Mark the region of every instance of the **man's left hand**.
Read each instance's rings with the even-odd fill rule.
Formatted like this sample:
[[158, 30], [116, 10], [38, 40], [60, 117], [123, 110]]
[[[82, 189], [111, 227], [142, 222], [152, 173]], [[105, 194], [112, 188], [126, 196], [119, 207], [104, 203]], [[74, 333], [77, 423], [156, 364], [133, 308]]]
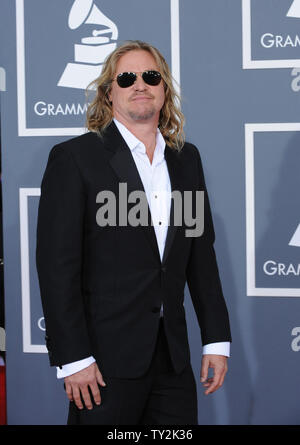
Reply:
[[[201, 375], [201, 381], [206, 389], [205, 394], [206, 395], [214, 392], [222, 386], [224, 381], [225, 376], [228, 369], [227, 362], [227, 357], [222, 355], [210, 354], [206, 354], [202, 356]], [[209, 368], [213, 368], [213, 376], [208, 379], [208, 372]]]

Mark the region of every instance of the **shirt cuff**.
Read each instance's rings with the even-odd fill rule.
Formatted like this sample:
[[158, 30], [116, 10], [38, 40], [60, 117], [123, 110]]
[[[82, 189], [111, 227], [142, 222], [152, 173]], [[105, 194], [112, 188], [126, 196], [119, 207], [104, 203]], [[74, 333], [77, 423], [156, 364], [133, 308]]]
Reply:
[[74, 362], [64, 365], [61, 368], [57, 367], [57, 378], [60, 379], [69, 376], [86, 368], [90, 365], [95, 362], [94, 356], [90, 356], [90, 357]]
[[204, 345], [203, 348], [203, 355], [208, 354], [224, 355], [225, 356], [230, 357], [230, 342], [215, 342], [217, 343], [212, 343]]

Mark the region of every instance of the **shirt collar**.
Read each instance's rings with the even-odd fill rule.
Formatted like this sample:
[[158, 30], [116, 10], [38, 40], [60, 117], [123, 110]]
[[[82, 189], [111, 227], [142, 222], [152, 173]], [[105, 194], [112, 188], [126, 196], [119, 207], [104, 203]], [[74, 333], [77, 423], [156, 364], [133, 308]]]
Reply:
[[[144, 144], [133, 134], [129, 131], [125, 125], [120, 122], [115, 118], [113, 118], [114, 122], [126, 143], [132, 152], [133, 150], [140, 151], [146, 154], [146, 149]], [[155, 156], [159, 160], [164, 157], [164, 153], [166, 144], [164, 139], [158, 127], [157, 129], [156, 138]]]

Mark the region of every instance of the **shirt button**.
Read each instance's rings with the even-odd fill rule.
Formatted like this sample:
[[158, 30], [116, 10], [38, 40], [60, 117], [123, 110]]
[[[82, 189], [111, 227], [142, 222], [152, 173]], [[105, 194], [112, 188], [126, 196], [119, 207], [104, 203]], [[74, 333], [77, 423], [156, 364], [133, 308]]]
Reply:
[[162, 224], [160, 220], [159, 223], [160, 226]]

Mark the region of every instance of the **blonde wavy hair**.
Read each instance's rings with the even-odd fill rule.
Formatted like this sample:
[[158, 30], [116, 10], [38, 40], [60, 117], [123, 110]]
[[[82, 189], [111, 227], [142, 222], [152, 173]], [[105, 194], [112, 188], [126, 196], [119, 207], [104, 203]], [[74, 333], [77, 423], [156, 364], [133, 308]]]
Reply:
[[113, 119], [112, 105], [109, 99], [109, 93], [111, 89], [111, 85], [116, 72], [116, 66], [120, 58], [129, 51], [138, 50], [148, 51], [155, 59], [163, 80], [165, 89], [165, 101], [160, 113], [159, 124], [159, 128], [164, 138], [169, 146], [179, 151], [183, 147], [185, 139], [183, 130], [184, 120], [184, 116], [180, 110], [180, 98], [173, 85], [172, 76], [165, 60], [161, 53], [154, 47], [148, 43], [136, 40], [126, 42], [114, 50], [106, 59], [100, 76], [87, 86], [87, 97], [91, 90], [96, 90], [96, 94], [92, 102], [88, 105], [87, 110], [86, 126], [90, 131], [95, 132], [101, 135]]

